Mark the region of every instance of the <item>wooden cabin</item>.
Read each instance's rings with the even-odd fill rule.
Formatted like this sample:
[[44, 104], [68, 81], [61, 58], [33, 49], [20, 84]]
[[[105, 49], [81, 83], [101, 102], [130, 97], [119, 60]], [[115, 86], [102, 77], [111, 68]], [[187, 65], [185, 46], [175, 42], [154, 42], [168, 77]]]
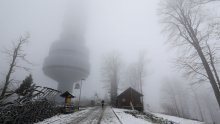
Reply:
[[143, 95], [137, 91], [130, 87], [119, 95], [117, 97], [116, 105], [118, 108], [133, 109], [140, 111], [143, 111], [143, 105], [142, 101]]

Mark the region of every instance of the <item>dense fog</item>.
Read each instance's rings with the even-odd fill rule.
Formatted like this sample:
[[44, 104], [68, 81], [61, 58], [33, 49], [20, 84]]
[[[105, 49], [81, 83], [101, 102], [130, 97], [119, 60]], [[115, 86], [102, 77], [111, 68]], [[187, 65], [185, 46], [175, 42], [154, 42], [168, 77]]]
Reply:
[[[169, 37], [164, 28], [164, 20], [162, 10], [164, 5], [162, 1], [158, 0], [88, 0], [81, 2], [62, 0], [21, 0], [17, 1], [9, 0], [2, 0], [0, 3], [0, 49], [0, 79], [2, 86], [9, 67], [10, 60], [3, 50], [13, 48], [13, 42], [16, 42], [19, 37], [25, 35], [26, 33], [30, 34], [29, 42], [23, 46], [24, 52], [27, 56], [27, 60], [31, 62], [31, 64], [21, 61], [16, 62], [23, 66], [30, 68], [30, 70], [18, 69], [13, 73], [12, 77], [17, 82], [10, 86], [12, 89], [20, 85], [20, 81], [30, 74], [32, 74], [35, 85], [44, 86], [56, 89], [58, 86], [57, 77], [60, 73], [56, 75], [45, 74], [43, 70], [46, 58], [58, 54], [52, 53], [53, 47], [60, 48], [70, 48], [74, 52], [73, 58], [78, 59], [78, 64], [82, 64], [76, 72], [82, 73], [76, 78], [68, 74], [69, 78], [76, 79], [72, 84], [73, 94], [79, 95], [79, 91], [74, 89], [75, 85], [83, 78], [82, 95], [82, 99], [86, 100], [101, 99], [110, 99], [108, 94], [109, 92], [108, 76], [111, 75], [109, 66], [111, 66], [110, 62], [113, 57], [116, 61], [118, 72], [118, 91], [118, 95], [129, 87], [131, 87], [143, 93], [144, 107], [146, 111], [159, 112], [165, 113], [185, 118], [195, 119], [202, 121], [219, 123], [220, 110], [209, 81], [194, 75], [191, 75], [182, 69], [187, 67], [178, 66], [177, 57], [187, 55], [191, 52], [191, 48], [185, 47], [181, 48], [173, 47], [181, 44], [170, 44], [169, 40], [175, 40]], [[210, 15], [203, 19], [209, 21], [219, 16], [219, 8], [220, 2], [212, 2], [205, 6], [201, 15]], [[63, 58], [58, 57], [49, 63], [63, 63]], [[210, 46], [219, 46], [219, 37], [212, 41]], [[140, 77], [135, 71], [138, 71], [142, 73], [140, 81], [142, 85], [137, 85]], [[68, 65], [74, 65], [75, 63], [68, 59]], [[218, 65], [218, 57], [216, 57], [217, 65], [216, 63], [217, 72], [219, 72]], [[219, 56], [219, 47], [214, 55]], [[75, 42], [68, 43], [68, 38]], [[200, 30], [207, 27], [203, 24]], [[62, 51], [63, 54], [68, 51]]]

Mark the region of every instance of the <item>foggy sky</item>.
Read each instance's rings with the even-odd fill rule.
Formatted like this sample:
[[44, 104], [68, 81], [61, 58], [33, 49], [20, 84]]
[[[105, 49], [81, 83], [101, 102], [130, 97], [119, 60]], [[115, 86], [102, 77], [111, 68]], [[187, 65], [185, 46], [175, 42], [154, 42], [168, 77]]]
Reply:
[[[103, 85], [101, 75], [101, 62], [104, 55], [112, 51], [118, 51], [121, 55], [123, 62], [127, 65], [137, 60], [139, 51], [147, 50], [147, 57], [152, 61], [147, 65], [149, 73], [146, 78], [144, 85], [145, 104], [149, 104], [154, 110], [160, 105], [156, 104], [159, 100], [160, 85], [165, 77], [174, 76], [176, 72], [172, 68], [171, 63], [174, 53], [165, 43], [166, 39], [165, 35], [161, 35], [161, 25], [159, 22], [159, 17], [157, 14], [158, 4], [159, 0], [87, 0], [87, 8], [88, 14], [86, 36], [85, 34], [86, 44], [90, 52], [90, 59], [91, 69], [89, 78], [83, 83], [83, 88], [82, 95], [88, 97], [92, 97], [96, 91], [100, 96], [104, 96]], [[1, 50], [3, 47], [10, 48], [11, 42], [26, 32], [29, 32], [31, 36], [29, 44], [24, 48], [28, 54], [28, 59], [35, 65], [31, 67], [34, 80], [38, 85], [46, 86], [56, 88], [57, 83], [43, 74], [42, 69], [43, 61], [48, 54], [51, 43], [58, 39], [62, 31], [63, 21], [67, 7], [67, 1], [61, 0], [21, 0], [17, 1], [11, 0], [0, 0], [0, 46]], [[0, 63], [1, 73], [6, 73], [8, 66], [6, 58], [1, 52], [0, 55]], [[17, 79], [23, 80], [28, 73], [20, 70], [12, 76]], [[0, 74], [0, 80], [3, 80], [4, 74]]]

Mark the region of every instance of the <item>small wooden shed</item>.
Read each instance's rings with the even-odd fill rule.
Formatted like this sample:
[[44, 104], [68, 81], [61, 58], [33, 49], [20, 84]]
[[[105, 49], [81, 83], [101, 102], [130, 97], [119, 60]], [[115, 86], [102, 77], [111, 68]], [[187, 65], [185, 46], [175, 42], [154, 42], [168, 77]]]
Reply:
[[71, 98], [72, 98], [76, 97], [74, 96], [67, 91], [60, 95], [61, 97], [65, 98], [65, 104], [70, 105], [71, 103]]
[[130, 87], [119, 95], [118, 94], [116, 104], [118, 108], [132, 109], [133, 107], [135, 110], [142, 111], [143, 111], [143, 105], [142, 101], [143, 95], [134, 89]]
[[60, 95], [61, 97], [65, 98], [64, 112], [66, 113], [70, 113], [73, 112], [73, 106], [71, 104], [71, 99], [75, 97], [76, 96], [74, 96], [70, 93], [67, 91]]

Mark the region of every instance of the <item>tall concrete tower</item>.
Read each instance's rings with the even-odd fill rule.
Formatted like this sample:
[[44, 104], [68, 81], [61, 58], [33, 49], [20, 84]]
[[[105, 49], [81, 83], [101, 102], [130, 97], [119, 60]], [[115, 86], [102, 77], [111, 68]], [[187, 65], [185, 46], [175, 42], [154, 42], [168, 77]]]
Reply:
[[62, 92], [68, 91], [71, 93], [73, 89], [73, 83], [79, 81], [79, 80], [87, 78], [89, 74], [89, 54], [88, 49], [85, 45], [84, 34], [85, 20], [84, 16], [85, 18], [84, 10], [82, 6], [82, 3], [76, 0], [70, 5], [68, 10], [66, 16], [64, 20], [63, 30], [59, 39], [53, 43], [50, 49], [48, 57], [46, 58], [43, 66], [43, 70], [46, 75], [58, 82], [58, 89]]

